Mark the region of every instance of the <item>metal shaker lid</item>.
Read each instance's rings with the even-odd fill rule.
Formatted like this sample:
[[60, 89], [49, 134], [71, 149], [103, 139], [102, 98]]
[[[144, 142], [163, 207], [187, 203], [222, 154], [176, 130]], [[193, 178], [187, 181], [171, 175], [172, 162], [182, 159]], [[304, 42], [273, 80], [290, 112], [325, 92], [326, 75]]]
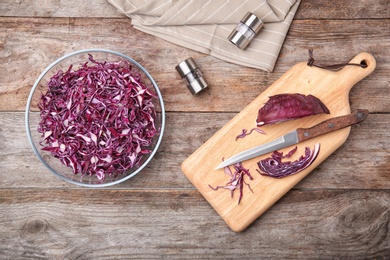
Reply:
[[176, 66], [176, 69], [180, 76], [183, 77], [192, 71], [198, 68], [197, 64], [195, 62], [192, 57], [189, 58], [183, 61]]
[[253, 38], [255, 34], [259, 32], [263, 25], [263, 22], [253, 14], [249, 11], [241, 20], [239, 24], [236, 27], [231, 33], [228, 38], [230, 42], [231, 42], [239, 48], [243, 50], [243, 48], [244, 50]]
[[264, 23], [260, 20], [257, 16], [250, 12], [249, 12], [242, 18], [241, 22], [246, 25], [253, 31], [256, 33], [258, 33], [262, 27]]

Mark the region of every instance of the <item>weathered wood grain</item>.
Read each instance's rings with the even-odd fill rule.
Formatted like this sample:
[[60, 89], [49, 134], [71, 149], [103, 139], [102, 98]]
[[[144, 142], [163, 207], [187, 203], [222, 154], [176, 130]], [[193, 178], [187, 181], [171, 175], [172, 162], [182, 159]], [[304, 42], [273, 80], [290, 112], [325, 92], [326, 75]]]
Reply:
[[[360, 125], [353, 126], [350, 136], [344, 145], [320, 165], [301, 182], [296, 187], [302, 189], [390, 189], [390, 126], [390, 115], [384, 114], [372, 114]], [[181, 163], [235, 115], [234, 113], [167, 113], [167, 126], [160, 149], [153, 160], [141, 173], [124, 183], [113, 187], [113, 189], [166, 189], [179, 188], [194, 189], [180, 169]], [[11, 188], [78, 188], [57, 178], [43, 166], [30, 148], [25, 131], [24, 113], [0, 112], [0, 189]]]
[[34, 189], [2, 189], [0, 193], [0, 220], [2, 224], [0, 240], [0, 250], [7, 259], [36, 258], [53, 259], [166, 259], [204, 259], [208, 258], [229, 259], [263, 259], [267, 258], [282, 259], [385, 259], [390, 253], [390, 209], [390, 191], [351, 190], [347, 191], [291, 191], [243, 233], [235, 233], [230, 230], [197, 191], [177, 190], [172, 191], [84, 190], [50, 189], [45, 191]]
[[[351, 1], [303, 0], [295, 17], [273, 73], [268, 73], [231, 64], [172, 44], [133, 29], [129, 19], [118, 12], [105, 0], [83, 1], [63, 1], [1, 0], [0, 6], [0, 144], [0, 259], [194, 259], [198, 258], [239, 259], [387, 259], [390, 254], [390, 163], [389, 148], [390, 98], [388, 94], [390, 69], [390, 0]], [[181, 162], [295, 63], [307, 60], [308, 48], [314, 48], [315, 59], [319, 62], [329, 64], [347, 61], [363, 50], [372, 54], [377, 58], [377, 69], [372, 75], [355, 86], [349, 95], [352, 108], [368, 108], [372, 113], [364, 123], [354, 127], [346, 143], [242, 233], [233, 233], [218, 215], [193, 187], [180, 171]], [[105, 189], [84, 189], [66, 183], [47, 171], [31, 151], [24, 129], [24, 112], [27, 96], [34, 81], [46, 66], [66, 53], [85, 48], [104, 48], [116, 50], [133, 57], [149, 70], [162, 90], [167, 110], [167, 129], [159, 152], [149, 166], [138, 175], [123, 184]], [[189, 56], [195, 58], [210, 85], [209, 89], [198, 96], [191, 96], [176, 74], [174, 67]]]
[[369, 1], [361, 0], [354, 1], [352, 2], [347, 0], [335, 1], [330, 1], [322, 0], [318, 1], [314, 0], [302, 0], [297, 13], [295, 19], [330, 19], [334, 20], [341, 19], [386, 19], [390, 18], [390, 4], [389, 0], [381, 0], [377, 1], [373, 0]]
[[[373, 112], [390, 112], [390, 97], [386, 94], [390, 86], [387, 76], [390, 70], [390, 53], [382, 50], [390, 48], [390, 20], [327, 21], [315, 20], [295, 21], [292, 25], [274, 72], [269, 73], [236, 65], [174, 45], [154, 37], [135, 30], [126, 19], [92, 19], [54, 18], [49, 20], [41, 18], [0, 18], [0, 71], [4, 72], [0, 80], [0, 111], [24, 110], [28, 94], [36, 79], [46, 66], [65, 54], [81, 49], [92, 48], [104, 48], [116, 50], [132, 57], [139, 62], [152, 74], [160, 88], [168, 111], [219, 111], [238, 112], [248, 104], [292, 66], [308, 59], [307, 49], [314, 48], [314, 56], [318, 62], [327, 64], [347, 62], [360, 52], [365, 51], [374, 55], [377, 60], [377, 68], [372, 75], [357, 84], [351, 91], [350, 101], [353, 105], [366, 108]], [[195, 58], [210, 86], [207, 90], [197, 96], [192, 96], [178, 76], [174, 68], [179, 62], [191, 56]]]
[[[124, 17], [106, 0], [95, 0], [91, 2], [85, 1], [67, 1], [61, 0], [40, 2], [42, 1], [26, 0], [13, 1], [11, 0], [2, 0], [0, 3], [0, 16], [33, 17], [92, 17], [113, 18]], [[294, 19], [366, 19], [364, 18], [377, 19], [390, 18], [390, 13], [389, 8], [390, 4], [388, 0], [377, 0], [365, 1], [361, 0], [352, 2], [348, 0], [329, 1], [325, 0], [302, 0], [297, 13]]]

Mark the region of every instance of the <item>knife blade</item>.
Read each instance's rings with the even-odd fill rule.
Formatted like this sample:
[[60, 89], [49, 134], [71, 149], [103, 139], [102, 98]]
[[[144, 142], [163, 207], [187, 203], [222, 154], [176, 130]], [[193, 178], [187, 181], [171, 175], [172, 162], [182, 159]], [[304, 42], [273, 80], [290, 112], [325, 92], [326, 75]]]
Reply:
[[250, 159], [261, 155], [281, 149], [292, 145], [297, 144], [306, 140], [326, 134], [361, 122], [367, 118], [369, 111], [364, 109], [357, 109], [352, 113], [347, 115], [331, 118], [324, 121], [309, 128], [299, 128], [292, 131], [280, 137], [262, 145], [255, 147], [237, 154], [229, 158], [216, 167], [216, 169], [220, 169], [227, 166]]

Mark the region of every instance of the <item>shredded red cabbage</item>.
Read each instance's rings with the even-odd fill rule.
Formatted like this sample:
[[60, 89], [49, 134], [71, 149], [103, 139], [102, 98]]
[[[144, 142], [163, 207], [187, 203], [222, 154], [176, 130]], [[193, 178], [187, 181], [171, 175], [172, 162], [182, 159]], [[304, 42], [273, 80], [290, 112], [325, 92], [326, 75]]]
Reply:
[[305, 169], [311, 165], [317, 157], [320, 150], [320, 144], [315, 144], [313, 151], [308, 147], [305, 148], [305, 155], [302, 155], [298, 160], [291, 162], [292, 161], [282, 162], [282, 159], [289, 158], [297, 151], [297, 146], [293, 149], [287, 154], [285, 155], [281, 152], [275, 151], [270, 157], [260, 161], [257, 163], [260, 170], [256, 170], [262, 175], [268, 176], [276, 178], [282, 178], [291, 175], [295, 174]]
[[273, 124], [289, 120], [296, 119], [312, 115], [323, 113], [329, 114], [331, 112], [329, 110], [321, 100], [311, 94], [306, 96], [302, 94], [294, 93], [296, 94], [282, 94], [271, 96], [265, 105], [258, 111], [258, 115], [256, 120], [257, 126], [261, 126], [269, 124]]
[[239, 138], [243, 138], [248, 135], [252, 134], [253, 131], [255, 131], [261, 134], [266, 134], [265, 131], [261, 130], [262, 129], [255, 127], [257, 128], [252, 128], [249, 133], [248, 133], [247, 129], [242, 129], [242, 133], [240, 135], [236, 136], [236, 140], [235, 138], [236, 142]]
[[97, 62], [89, 53], [89, 61], [85, 62], [78, 70], [73, 70], [72, 64], [64, 73], [61, 69], [51, 78], [47, 85], [48, 91], [42, 95], [39, 106], [41, 119], [37, 131], [42, 134], [42, 149], [48, 151], [65, 165], [73, 169], [74, 174], [95, 175], [101, 182], [109, 175], [114, 177], [138, 165], [143, 155], [151, 153], [148, 147], [151, 143], [153, 138], [159, 131], [155, 125], [156, 111], [152, 100], [156, 97], [142, 81], [141, 75], [133, 70], [131, 64], [125, 60], [114, 62]]
[[210, 185], [209, 186], [210, 188], [214, 190], [218, 190], [220, 188], [227, 189], [231, 191], [231, 197], [233, 197], [234, 192], [237, 188], [241, 191], [239, 196], [238, 203], [239, 204], [242, 198], [243, 194], [243, 190], [244, 184], [249, 188], [252, 193], [253, 193], [253, 191], [248, 183], [244, 180], [244, 176], [247, 175], [251, 181], [253, 179], [249, 171], [249, 170], [244, 168], [241, 162], [238, 163], [234, 164], [233, 167], [235, 171], [234, 174], [231, 170], [229, 166], [225, 167], [224, 168], [224, 173], [230, 176], [230, 180], [226, 185], [222, 186], [216, 186], [215, 188]]

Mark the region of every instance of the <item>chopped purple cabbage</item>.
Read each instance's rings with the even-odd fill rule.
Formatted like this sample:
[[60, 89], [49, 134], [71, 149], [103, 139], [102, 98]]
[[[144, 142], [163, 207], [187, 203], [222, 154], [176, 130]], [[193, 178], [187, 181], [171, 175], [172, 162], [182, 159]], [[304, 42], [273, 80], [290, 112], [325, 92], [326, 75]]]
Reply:
[[65, 165], [72, 168], [74, 174], [95, 175], [101, 182], [108, 176], [116, 176], [140, 164], [143, 155], [151, 153], [150, 147], [153, 137], [160, 132], [155, 126], [156, 111], [153, 102], [155, 96], [142, 81], [141, 75], [133, 70], [131, 64], [125, 60], [114, 62], [97, 62], [89, 53], [89, 62], [85, 62], [78, 70], [73, 70], [72, 64], [64, 73], [61, 69], [51, 78], [47, 85], [48, 91], [42, 95], [39, 105], [41, 119], [37, 130], [42, 136], [41, 144], [43, 150], [48, 151]]
[[241, 162], [234, 164], [233, 167], [235, 171], [233, 173], [229, 166], [224, 167], [224, 173], [230, 176], [230, 180], [226, 185], [213, 187], [209, 185], [210, 188], [216, 191], [220, 188], [227, 189], [231, 191], [231, 197], [233, 197], [234, 191], [237, 189], [241, 190], [240, 191], [238, 200], [238, 204], [240, 204], [240, 202], [243, 196], [243, 192], [244, 184], [248, 187], [251, 192], [253, 193], [253, 191], [248, 183], [244, 180], [244, 176], [247, 175], [250, 180], [254, 180], [253, 179], [249, 171], [249, 170], [244, 168]]
[[298, 160], [292, 162], [290, 161], [282, 162], [282, 159], [289, 158], [297, 151], [297, 146], [293, 149], [287, 154], [285, 155], [281, 152], [276, 151], [268, 158], [262, 160], [257, 163], [260, 170], [258, 170], [261, 175], [267, 176], [275, 178], [281, 178], [295, 174], [305, 169], [311, 165], [317, 157], [320, 150], [320, 144], [316, 144], [313, 150], [308, 147], [305, 148], [305, 154], [301, 156]]

